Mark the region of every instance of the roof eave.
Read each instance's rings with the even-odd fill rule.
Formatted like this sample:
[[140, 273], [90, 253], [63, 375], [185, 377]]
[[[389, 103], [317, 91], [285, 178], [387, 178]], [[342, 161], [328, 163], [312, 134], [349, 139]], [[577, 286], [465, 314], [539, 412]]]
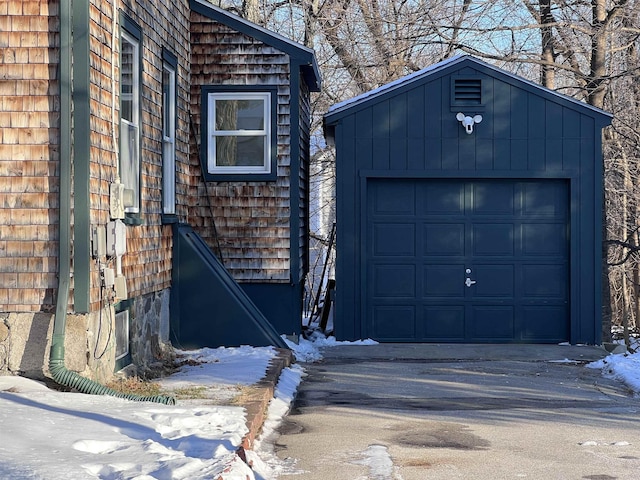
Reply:
[[338, 120], [343, 114], [351, 109], [394, 91], [409, 84], [438, 73], [459, 63], [467, 61], [471, 61], [484, 68], [488, 68], [498, 74], [529, 86], [537, 90], [544, 91], [560, 100], [569, 102], [579, 108], [590, 110], [611, 120], [614, 115], [591, 105], [555, 91], [546, 88], [524, 78], [498, 68], [474, 57], [469, 55], [460, 55], [435, 64], [383, 86], [332, 106], [325, 115], [325, 123], [330, 124]]
[[205, 0], [190, 0], [190, 8], [195, 11], [209, 18], [213, 19], [279, 50], [285, 53], [300, 66], [301, 72], [311, 91], [319, 91], [321, 86], [321, 77], [314, 50], [247, 20], [212, 4]]

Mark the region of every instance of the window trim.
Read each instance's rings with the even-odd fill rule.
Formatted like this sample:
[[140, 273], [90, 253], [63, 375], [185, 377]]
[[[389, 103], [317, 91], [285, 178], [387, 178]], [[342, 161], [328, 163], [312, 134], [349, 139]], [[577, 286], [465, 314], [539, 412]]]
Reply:
[[[162, 219], [163, 223], [172, 223], [176, 221], [176, 158], [177, 92], [177, 57], [163, 47], [162, 56], [163, 60], [162, 71], [162, 77], [163, 81], [162, 88], [162, 174], [163, 178], [162, 185]], [[169, 112], [165, 112], [165, 94], [164, 75], [165, 71], [169, 72], [170, 81], [169, 90]], [[166, 135], [166, 116], [168, 113], [170, 135]], [[170, 145], [172, 155], [167, 155], [167, 148]]]
[[[134, 206], [125, 207], [125, 223], [139, 223], [139, 219], [142, 209], [142, 180], [141, 176], [142, 170], [142, 144], [141, 140], [142, 134], [142, 116], [141, 112], [143, 63], [142, 54], [143, 50], [142, 39], [142, 29], [129, 17], [125, 13], [121, 12], [120, 37], [120, 57], [119, 61], [120, 71], [119, 77], [120, 113], [120, 144], [118, 148], [120, 149], [120, 181], [124, 184], [126, 179], [123, 178], [122, 151], [121, 145], [123, 132], [122, 129], [123, 122], [133, 125], [137, 127], [136, 144], [137, 152], [137, 177], [133, 191]], [[135, 117], [136, 122], [130, 122], [122, 118], [122, 99], [123, 95], [122, 86], [122, 49], [123, 39], [136, 47], [136, 57], [134, 60], [133, 83], [134, 87], [132, 112]], [[130, 185], [125, 184], [125, 188], [130, 187]]]
[[[201, 146], [201, 159], [205, 181], [271, 181], [277, 179], [277, 87], [265, 86], [238, 86], [203, 86], [201, 92]], [[265, 162], [262, 167], [212, 167], [212, 139], [214, 131], [209, 120], [212, 116], [214, 111], [213, 101], [217, 98], [250, 99], [260, 98], [265, 100], [266, 121], [265, 126], [266, 145]], [[247, 136], [260, 131], [244, 131]], [[223, 133], [240, 132], [242, 131], [219, 131]]]

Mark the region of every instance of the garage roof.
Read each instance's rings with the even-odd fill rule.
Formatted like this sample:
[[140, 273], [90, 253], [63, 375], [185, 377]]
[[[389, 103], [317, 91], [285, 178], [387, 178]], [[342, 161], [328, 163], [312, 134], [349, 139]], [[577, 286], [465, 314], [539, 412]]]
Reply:
[[545, 88], [520, 76], [507, 72], [469, 55], [460, 55], [445, 60], [372, 90], [334, 105], [330, 107], [324, 118], [325, 125], [332, 125], [345, 115], [353, 113], [352, 110], [378, 99], [399, 89], [455, 66], [461, 67], [466, 63], [473, 63], [475, 67], [479, 67], [490, 70], [499, 76], [516, 81], [522, 89], [536, 90], [546, 95], [555, 96], [560, 102], [569, 102], [578, 108], [591, 110], [595, 113], [612, 118], [612, 114], [563, 94]]

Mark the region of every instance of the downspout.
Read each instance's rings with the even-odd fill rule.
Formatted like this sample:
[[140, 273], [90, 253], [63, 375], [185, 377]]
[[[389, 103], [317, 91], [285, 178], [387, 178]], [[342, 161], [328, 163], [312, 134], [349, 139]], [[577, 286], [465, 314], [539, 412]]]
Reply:
[[59, 259], [58, 288], [49, 363], [50, 375], [56, 383], [75, 389], [82, 393], [101, 395], [106, 395], [138, 401], [146, 401], [174, 405], [176, 400], [172, 397], [160, 396], [145, 396], [126, 394], [109, 388], [69, 370], [65, 366], [65, 355], [64, 344], [71, 272], [71, 167], [73, 155], [71, 146], [72, 132], [72, 94], [73, 90], [72, 43], [72, 0], [60, 0], [60, 90], [61, 112], [60, 130], [61, 134], [60, 149], [59, 196]]

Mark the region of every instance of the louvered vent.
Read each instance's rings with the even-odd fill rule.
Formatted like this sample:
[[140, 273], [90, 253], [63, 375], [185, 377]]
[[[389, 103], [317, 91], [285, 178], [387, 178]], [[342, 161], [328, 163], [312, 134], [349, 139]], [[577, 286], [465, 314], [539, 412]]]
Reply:
[[454, 101], [456, 104], [469, 105], [482, 105], [482, 83], [480, 78], [461, 78], [454, 80]]

